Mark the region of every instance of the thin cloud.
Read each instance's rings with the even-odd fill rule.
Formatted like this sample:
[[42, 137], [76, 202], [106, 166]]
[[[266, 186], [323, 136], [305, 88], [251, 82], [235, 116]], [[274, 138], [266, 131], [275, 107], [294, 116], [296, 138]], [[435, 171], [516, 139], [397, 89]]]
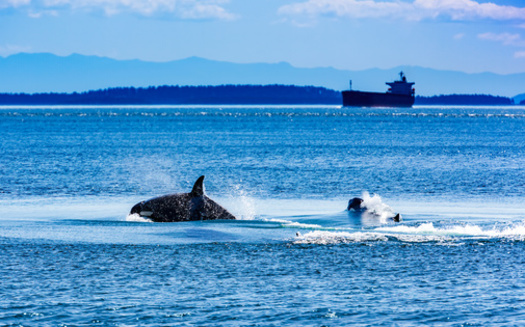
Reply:
[[501, 43], [504, 45], [508, 46], [525, 47], [525, 40], [522, 39], [520, 34], [514, 33], [483, 33], [478, 35], [478, 38], [484, 40], [493, 41]]
[[[486, 33], [478, 34], [478, 39], [484, 40], [501, 43], [501, 45], [521, 48], [525, 48], [525, 40], [523, 40], [520, 34], [516, 33], [490, 33]], [[514, 59], [520, 59], [525, 58], [525, 51], [520, 50], [514, 52]]]
[[454, 40], [461, 40], [465, 37], [465, 33], [459, 33], [457, 34], [456, 34], [453, 36]]
[[325, 15], [332, 16], [354, 18], [394, 18], [418, 21], [428, 19], [434, 19], [441, 17], [456, 21], [476, 20], [480, 19], [499, 20], [525, 20], [525, 8], [510, 6], [497, 5], [493, 3], [482, 3], [471, 0], [415, 0], [411, 2], [403, 1], [350, 0], [309, 0], [304, 2], [300, 2], [280, 7], [277, 13], [287, 16], [307, 16], [312, 18]]
[[16, 8], [27, 5], [32, 1], [30, 0], [0, 0], [0, 9], [5, 8]]
[[72, 10], [101, 11], [109, 16], [129, 12], [147, 16], [151, 16], [159, 14], [164, 15], [171, 15], [178, 18], [185, 19], [208, 19], [231, 20], [237, 17], [225, 9], [224, 5], [229, 3], [229, 0], [10, 0], [4, 1], [0, 0], [0, 8], [26, 8], [31, 17], [40, 17], [40, 13], [55, 12], [66, 10]]

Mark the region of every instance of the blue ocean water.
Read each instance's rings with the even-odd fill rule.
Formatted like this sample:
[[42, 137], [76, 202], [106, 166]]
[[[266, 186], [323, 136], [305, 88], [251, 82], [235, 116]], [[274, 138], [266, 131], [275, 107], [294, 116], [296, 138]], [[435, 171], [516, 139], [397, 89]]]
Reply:
[[[400, 326], [523, 326], [525, 322], [525, 107], [417, 107], [410, 109], [354, 109], [335, 107], [242, 106], [78, 107], [0, 107], [0, 326]], [[199, 175], [205, 175], [206, 194], [232, 212], [239, 220], [155, 224], [128, 214], [134, 203], [166, 193], [188, 192]], [[378, 215], [359, 216], [345, 211], [349, 198], [360, 196]], [[404, 220], [399, 224], [386, 219], [391, 212], [400, 212]]]

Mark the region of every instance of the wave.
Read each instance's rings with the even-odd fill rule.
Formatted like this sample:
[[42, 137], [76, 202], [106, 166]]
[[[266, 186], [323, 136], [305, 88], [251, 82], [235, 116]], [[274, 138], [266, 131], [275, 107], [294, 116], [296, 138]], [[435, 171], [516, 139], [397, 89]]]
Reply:
[[380, 233], [366, 232], [338, 232], [322, 231], [316, 230], [303, 235], [299, 233], [294, 241], [295, 244], [317, 244], [324, 245], [328, 244], [345, 243], [352, 243], [356, 242], [358, 243], [370, 241], [387, 241], [388, 237]]
[[456, 237], [495, 238], [520, 238], [525, 239], [525, 221], [524, 221], [506, 226], [501, 226], [494, 225], [489, 228], [471, 224], [440, 227], [435, 227], [433, 223], [430, 222], [422, 224], [418, 226], [404, 226], [384, 227], [376, 228], [377, 231], [395, 233], [423, 235], [430, 235]]
[[318, 244], [322, 245], [344, 243], [355, 243], [381, 241], [388, 241], [392, 240], [396, 241], [412, 243], [429, 242], [459, 242], [469, 240], [493, 240], [501, 239], [521, 241], [525, 241], [525, 221], [522, 221], [504, 226], [494, 225], [490, 227], [471, 224], [436, 227], [432, 222], [422, 223], [416, 226], [405, 226], [380, 227], [369, 231], [359, 231], [355, 232], [345, 231], [336, 231], [316, 230], [303, 235], [299, 233], [293, 241], [296, 244]]

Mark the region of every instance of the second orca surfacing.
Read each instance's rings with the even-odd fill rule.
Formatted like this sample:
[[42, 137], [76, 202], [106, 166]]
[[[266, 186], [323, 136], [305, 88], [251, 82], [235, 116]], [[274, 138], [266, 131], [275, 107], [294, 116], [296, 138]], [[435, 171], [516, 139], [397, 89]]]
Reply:
[[214, 201], [205, 195], [204, 190], [204, 176], [200, 176], [195, 183], [191, 192], [187, 193], [170, 194], [150, 199], [136, 204], [131, 210], [130, 214], [136, 214], [149, 219], [155, 222], [176, 222], [206, 220], [217, 220], [221, 219], [228, 220], [236, 219], [236, 217]]
[[[347, 211], [352, 212], [359, 214], [369, 213], [369, 208], [364, 204], [364, 200], [356, 197], [349, 200]], [[389, 217], [389, 219], [395, 222], [401, 222], [402, 218], [400, 214], [398, 213], [393, 216], [394, 217]]]

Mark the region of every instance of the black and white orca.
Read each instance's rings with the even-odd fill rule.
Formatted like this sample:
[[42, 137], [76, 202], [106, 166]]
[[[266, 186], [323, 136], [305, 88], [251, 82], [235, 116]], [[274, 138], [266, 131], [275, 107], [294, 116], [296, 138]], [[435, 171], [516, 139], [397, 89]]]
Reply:
[[195, 183], [191, 192], [187, 193], [170, 194], [154, 198], [138, 203], [132, 207], [130, 214], [137, 214], [142, 217], [147, 218], [155, 222], [173, 222], [228, 219], [231, 220], [237, 218], [204, 194], [204, 176], [200, 176]]

